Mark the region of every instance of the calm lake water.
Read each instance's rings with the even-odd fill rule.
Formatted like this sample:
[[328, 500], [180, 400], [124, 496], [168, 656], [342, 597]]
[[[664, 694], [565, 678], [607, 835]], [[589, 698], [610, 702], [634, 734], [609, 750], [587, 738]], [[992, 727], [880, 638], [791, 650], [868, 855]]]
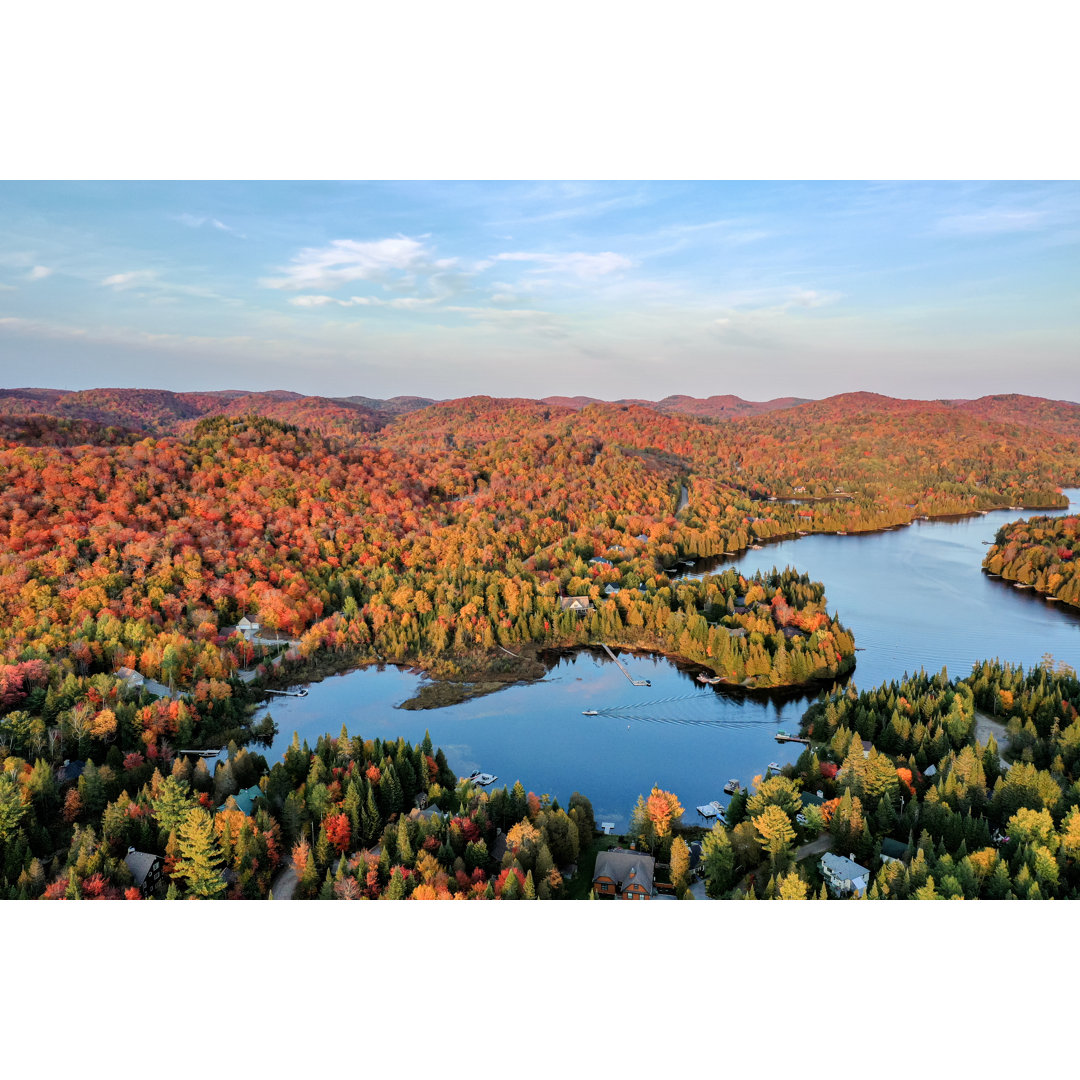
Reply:
[[[795, 730], [810, 698], [761, 699], [700, 687], [693, 675], [660, 658], [620, 656], [635, 679], [650, 679], [651, 687], [635, 687], [605, 655], [583, 650], [559, 660], [543, 681], [443, 709], [414, 712], [395, 708], [414, 693], [422, 678], [395, 667], [369, 667], [311, 684], [308, 698], [275, 700], [269, 708], [280, 729], [267, 760], [278, 761], [296, 731], [313, 744], [321, 733], [337, 734], [344, 722], [351, 735], [420, 741], [426, 729], [460, 776], [478, 769], [497, 774], [499, 787], [520, 779], [527, 789], [556, 796], [564, 806], [575, 789], [591, 798], [597, 819], [624, 829], [637, 798], [657, 784], [677, 794], [686, 810], [685, 821], [699, 820], [693, 807], [720, 798], [725, 780], [737, 777], [744, 786], [771, 762], [795, 761], [802, 745], [775, 743], [776, 729]], [[996, 657], [1032, 666], [1047, 652], [1080, 668], [1080, 614], [982, 573], [980, 563], [999, 526], [1025, 514], [1007, 510], [956, 521], [918, 522], [904, 529], [861, 536], [808, 536], [698, 565], [694, 574], [732, 564], [745, 574], [790, 565], [824, 583], [829, 607], [854, 634], [858, 652], [853, 682], [867, 688], [921, 668], [965, 676], [977, 660]], [[1071, 511], [1080, 510], [1080, 489], [1070, 489]], [[602, 714], [582, 716], [590, 708]]]

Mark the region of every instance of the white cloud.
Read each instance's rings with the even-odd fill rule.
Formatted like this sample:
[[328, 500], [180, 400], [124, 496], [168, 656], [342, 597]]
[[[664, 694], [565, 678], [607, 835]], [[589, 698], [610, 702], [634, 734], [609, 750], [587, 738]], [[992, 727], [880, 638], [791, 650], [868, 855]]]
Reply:
[[449, 268], [457, 263], [454, 259], [433, 260], [431, 251], [417, 239], [400, 235], [375, 241], [334, 240], [328, 246], [303, 248], [292, 260], [289, 266], [281, 268], [284, 277], [263, 279], [262, 284], [271, 288], [297, 290], [306, 289], [330, 289], [357, 280], [384, 281], [398, 279], [402, 274], [428, 272]]
[[1000, 208], [994, 208], [974, 213], [952, 215], [938, 220], [935, 231], [947, 235], [989, 235], [1030, 231], [1038, 229], [1046, 223], [1047, 213], [1036, 210], [1011, 210]]
[[493, 257], [498, 261], [532, 262], [545, 271], [571, 274], [580, 278], [595, 278], [614, 272], [631, 268], [636, 264], [625, 256], [611, 252], [589, 253], [577, 252], [556, 254], [550, 253], [512, 252], [499, 254]]
[[39, 265], [35, 265], [27, 275], [28, 280], [34, 281], [41, 280], [51, 275], [53, 271], [51, 268]]
[[435, 303], [437, 298], [402, 297], [391, 299], [385, 299], [377, 297], [358, 296], [342, 299], [324, 295], [313, 294], [294, 297], [289, 300], [290, 304], [301, 307], [318, 307], [333, 303], [343, 307], [363, 306], [384, 307], [398, 309], [413, 309]]
[[111, 275], [102, 280], [100, 284], [118, 290], [154, 284], [157, 278], [157, 272], [152, 270], [138, 270]]

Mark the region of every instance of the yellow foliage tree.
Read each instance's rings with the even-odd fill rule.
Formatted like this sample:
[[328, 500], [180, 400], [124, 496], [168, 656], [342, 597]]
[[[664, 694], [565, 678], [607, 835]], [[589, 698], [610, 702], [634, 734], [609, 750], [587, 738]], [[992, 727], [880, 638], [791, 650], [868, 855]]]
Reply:
[[752, 819], [754, 827], [759, 834], [759, 842], [768, 852], [774, 858], [783, 853], [796, 836], [790, 820], [786, 813], [778, 805], [770, 804], [756, 817]]
[[117, 726], [117, 719], [115, 714], [111, 709], [105, 708], [96, 713], [89, 722], [88, 731], [91, 737], [102, 740], [114, 736]]

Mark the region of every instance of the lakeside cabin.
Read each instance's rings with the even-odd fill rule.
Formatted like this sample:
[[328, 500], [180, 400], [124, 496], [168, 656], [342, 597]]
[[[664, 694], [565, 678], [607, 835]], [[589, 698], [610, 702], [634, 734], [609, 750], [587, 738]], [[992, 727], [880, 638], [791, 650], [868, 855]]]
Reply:
[[647, 900], [652, 898], [655, 868], [655, 858], [649, 854], [632, 849], [615, 848], [598, 854], [592, 884], [599, 899]]

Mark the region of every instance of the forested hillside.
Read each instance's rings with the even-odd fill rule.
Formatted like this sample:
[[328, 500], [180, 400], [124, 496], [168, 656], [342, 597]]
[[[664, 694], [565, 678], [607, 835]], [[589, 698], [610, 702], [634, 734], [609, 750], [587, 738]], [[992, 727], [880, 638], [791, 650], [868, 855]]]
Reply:
[[1063, 517], [1035, 517], [1010, 523], [999, 529], [993, 546], [989, 548], [982, 564], [986, 571], [1013, 582], [1031, 587], [1040, 593], [1080, 608], [1080, 540], [1077, 516], [1071, 515]]
[[[1007, 505], [1065, 505], [1059, 488], [1080, 478], [1080, 445], [1075, 434], [972, 415], [952, 405], [849, 395], [734, 420], [698, 420], [636, 405], [590, 404], [578, 410], [537, 401], [466, 398], [397, 412], [354, 401], [273, 394], [26, 390], [1, 394], [4, 442], [0, 452], [0, 751], [10, 762], [4, 805], [8, 889], [35, 895], [60, 879], [28, 869], [33, 860], [53, 866], [58, 846], [69, 852], [78, 890], [100, 853], [103, 889], [122, 887], [124, 873], [111, 863], [126, 840], [166, 844], [161, 822], [119, 827], [146, 817], [182, 746], [251, 739], [251, 705], [265, 681], [345, 668], [377, 659], [410, 663], [441, 679], [533, 677], [536, 650], [603, 642], [680, 657], [732, 685], [761, 690], [832, 681], [852, 667], [856, 632], [830, 613], [821, 585], [788, 569], [748, 578], [730, 570], [695, 581], [672, 576], [694, 560], [812, 531], [852, 532], [906, 524], [919, 515], [966, 513]], [[268, 820], [220, 826], [248, 832], [237, 874], [243, 896], [265, 887], [268, 868], [283, 851]], [[65, 758], [85, 761], [90, 778], [71, 802], [57, 772]], [[428, 868], [434, 890], [462, 855], [452, 843]], [[347, 792], [326, 781], [331, 797], [306, 806], [315, 827]], [[352, 751], [353, 769], [381, 769], [378, 749]], [[235, 628], [245, 616], [260, 623], [263, 638], [253, 643]], [[248, 781], [265, 773], [253, 756], [232, 768]], [[477, 810], [467, 793], [448, 808], [465, 817]], [[196, 776], [177, 799], [210, 794]], [[324, 889], [327, 863], [316, 850], [315, 865]], [[323, 766], [348, 770], [349, 764], [330, 753]], [[131, 680], [159, 680], [154, 694]], [[356, 886], [374, 889], [357, 865]]]

